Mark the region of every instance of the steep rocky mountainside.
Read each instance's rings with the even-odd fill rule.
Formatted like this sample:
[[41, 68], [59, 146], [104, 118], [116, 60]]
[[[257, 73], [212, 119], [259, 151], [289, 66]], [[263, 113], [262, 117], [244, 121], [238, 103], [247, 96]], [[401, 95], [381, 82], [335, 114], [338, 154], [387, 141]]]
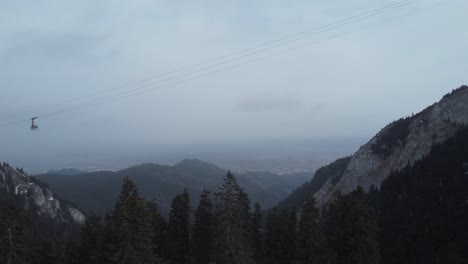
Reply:
[[397, 171], [408, 165], [426, 156], [435, 144], [440, 143], [454, 135], [460, 126], [468, 124], [468, 86], [462, 86], [445, 96], [438, 102], [428, 107], [416, 115], [395, 121], [384, 128], [366, 144], [355, 153], [338, 181], [334, 181], [332, 178], [328, 179], [315, 195], [319, 204], [325, 204], [335, 192], [348, 193], [360, 185], [367, 190], [373, 185], [379, 187], [384, 179], [388, 177], [392, 171]]
[[[114, 172], [108, 171], [102, 171], [65, 176], [66, 175], [47, 174], [33, 176], [46, 183], [62, 197], [76, 204], [83, 210], [93, 210], [98, 213], [104, 213], [109, 209], [113, 208], [121, 187], [123, 177], [129, 177], [134, 180], [143, 196], [149, 200], [155, 199], [164, 213], [168, 213], [172, 199], [186, 188], [191, 195], [193, 207], [197, 205], [199, 196], [203, 189], [214, 191], [218, 190], [227, 171], [212, 164], [194, 159], [186, 159], [173, 166], [153, 164], [143, 164], [119, 171]], [[252, 202], [259, 202], [263, 208], [270, 208], [286, 197], [296, 187], [311, 177], [312, 173], [298, 173], [286, 175], [278, 175], [266, 172], [250, 172], [236, 175], [239, 183], [249, 195]]]
[[9, 165], [5, 163], [0, 164], [0, 192], [5, 196], [12, 196], [23, 205], [25, 209], [40, 217], [48, 220], [52, 220], [58, 223], [72, 223], [79, 224], [84, 222], [85, 218], [84, 214], [79, 210], [73, 206], [59, 199], [47, 186], [36, 180], [32, 179], [21, 169], [14, 169]]

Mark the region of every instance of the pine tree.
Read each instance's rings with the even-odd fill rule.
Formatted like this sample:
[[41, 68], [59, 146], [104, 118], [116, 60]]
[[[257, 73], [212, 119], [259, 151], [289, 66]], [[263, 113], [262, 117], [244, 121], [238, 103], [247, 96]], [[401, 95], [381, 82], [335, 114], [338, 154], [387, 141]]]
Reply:
[[251, 248], [251, 234], [250, 229], [251, 225], [249, 201], [248, 196], [238, 184], [236, 178], [229, 171], [224, 180], [224, 182], [218, 193], [215, 194], [216, 199], [215, 206], [216, 236], [215, 240], [216, 252], [216, 262], [226, 264], [246, 264], [253, 263]]
[[164, 233], [166, 229], [166, 222], [164, 218], [161, 214], [158, 205], [154, 202], [147, 202], [146, 206], [149, 213], [150, 218], [150, 222], [152, 226], [154, 231], [152, 240], [153, 245], [154, 255], [157, 256], [162, 257], [163, 253], [161, 249], [161, 245], [163, 244]]
[[185, 189], [183, 194], [178, 195], [174, 198], [172, 202], [171, 209], [169, 217], [167, 240], [169, 248], [169, 259], [171, 263], [188, 263], [191, 257], [190, 250], [190, 236], [191, 218], [190, 197], [187, 190]]
[[0, 262], [5, 264], [30, 263], [28, 256], [29, 255], [28, 246], [30, 239], [30, 219], [19, 209], [15, 203], [14, 198], [8, 198], [0, 216]]
[[131, 179], [125, 178], [123, 184], [119, 199], [113, 212], [109, 213], [106, 218], [103, 240], [103, 263], [135, 264], [158, 263], [158, 258], [153, 254], [155, 253], [153, 241], [154, 231], [151, 223], [151, 219], [146, 207], [145, 201], [138, 195], [138, 189]]
[[290, 211], [282, 208], [274, 208], [267, 214], [267, 221], [265, 231], [265, 251], [267, 263], [276, 264], [289, 264], [293, 261], [296, 248], [296, 214], [294, 210]]
[[202, 195], [201, 193], [199, 204], [194, 214], [194, 220], [192, 240], [192, 247], [193, 259], [195, 264], [203, 264], [210, 263], [213, 259], [214, 252], [213, 251], [213, 234], [214, 230], [213, 221], [213, 204], [210, 198], [210, 192], [206, 190], [203, 190]]
[[68, 232], [64, 232], [66, 233], [62, 233], [60, 238], [58, 242], [58, 247], [57, 258], [55, 262], [57, 264], [80, 264], [78, 257], [79, 257], [77, 249], [77, 245], [76, 242], [72, 236], [72, 234]]
[[376, 212], [370, 206], [365, 193], [362, 188], [360, 188], [347, 195], [338, 195], [334, 201], [330, 204], [327, 215], [326, 222], [326, 234], [328, 239], [334, 262], [340, 264], [376, 264], [380, 262], [380, 256], [378, 238], [378, 225]]
[[297, 244], [295, 259], [295, 263], [299, 264], [318, 263], [316, 264], [328, 263], [326, 241], [322, 232], [320, 224], [319, 211], [314, 198], [312, 194], [303, 205], [298, 223]]
[[54, 255], [53, 255], [51, 242], [49, 237], [47, 237], [44, 235], [40, 235], [38, 239], [37, 239], [33, 242], [30, 254], [31, 256], [31, 260], [32, 260], [31, 264], [49, 264], [54, 263]]
[[252, 217], [252, 231], [253, 253], [253, 257], [256, 263], [261, 263], [263, 260], [264, 255], [263, 252], [263, 228], [262, 215], [261, 208], [259, 203], [254, 204], [254, 211]]
[[79, 253], [79, 263], [97, 264], [100, 263], [101, 243], [102, 232], [103, 227], [102, 218], [99, 216], [92, 214], [88, 216], [85, 222], [81, 228], [80, 242]]

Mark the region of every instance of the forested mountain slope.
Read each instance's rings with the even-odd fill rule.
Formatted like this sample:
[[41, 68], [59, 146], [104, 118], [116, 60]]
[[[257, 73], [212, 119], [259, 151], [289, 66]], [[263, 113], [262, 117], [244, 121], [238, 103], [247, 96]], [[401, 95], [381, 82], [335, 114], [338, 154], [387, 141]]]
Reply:
[[[113, 207], [121, 185], [122, 178], [128, 176], [140, 186], [140, 191], [145, 198], [149, 200], [155, 199], [160, 206], [162, 211], [167, 212], [172, 198], [186, 188], [193, 198], [193, 205], [197, 204], [199, 195], [203, 189], [214, 190], [220, 183], [227, 171], [214, 165], [195, 159], [186, 159], [173, 166], [153, 164], [144, 164], [115, 172], [107, 171], [101, 171], [68, 176], [52, 174], [45, 174], [34, 176], [38, 179], [45, 182], [61, 196], [75, 203], [84, 210], [95, 210], [101, 214]], [[285, 175], [278, 175], [267, 172], [251, 172], [237, 175], [239, 182], [250, 196], [253, 202], [258, 202], [265, 208], [271, 207], [283, 199], [296, 187], [311, 177], [311, 173], [301, 173]]]
[[318, 191], [330, 178], [333, 183], [339, 181], [342, 176], [344, 171], [349, 163], [352, 157], [346, 157], [337, 160], [327, 165], [322, 167], [316, 171], [314, 177], [309, 181], [303, 184], [296, 189], [284, 200], [279, 203], [278, 206], [284, 208], [300, 208], [305, 200], [312, 194]]

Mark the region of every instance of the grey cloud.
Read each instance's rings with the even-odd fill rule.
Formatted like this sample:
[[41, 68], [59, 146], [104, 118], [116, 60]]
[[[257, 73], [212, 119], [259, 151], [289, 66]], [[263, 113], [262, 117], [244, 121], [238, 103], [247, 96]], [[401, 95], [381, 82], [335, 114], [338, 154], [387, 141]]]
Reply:
[[234, 107], [235, 110], [242, 112], [250, 113], [255, 112], [287, 112], [300, 110], [305, 108], [305, 104], [301, 101], [296, 98], [288, 97], [274, 97], [256, 96], [258, 97], [248, 98], [238, 102]]
[[[278, 139], [348, 137], [370, 137], [387, 123], [406, 115], [419, 111], [462, 83], [467, 83], [468, 53], [467, 17], [468, 1], [455, 1], [451, 4], [358, 31], [363, 25], [386, 18], [377, 16], [368, 21], [312, 36], [303, 42], [315, 42], [343, 32], [348, 34], [263, 60], [151, 92], [64, 114], [38, 120], [40, 131], [32, 134], [27, 123], [0, 128], [0, 143], [3, 160], [10, 160], [13, 152], [19, 157], [33, 160], [36, 155], [30, 149], [66, 156], [72, 150], [80, 147], [92, 152], [97, 149], [137, 145], [151, 148], [157, 143], [170, 144], [184, 142], [273, 138]], [[42, 107], [56, 102], [87, 95], [218, 57], [315, 28], [393, 3], [395, 0], [318, 1], [245, 0], [233, 1], [176, 1], [170, 0], [136, 1], [85, 0], [79, 1], [44, 0], [40, 1], [0, 1], [0, 110], [2, 117], [38, 107], [40, 111], [26, 114], [22, 119], [47, 113]], [[266, 55], [288, 48], [284, 46], [276, 50], [269, 50]], [[78, 103], [85, 103], [99, 98], [86, 98]], [[408, 5], [407, 11], [419, 6]], [[215, 70], [229, 65], [219, 65]]]
[[77, 60], [82, 62], [96, 57], [103, 49], [104, 37], [95, 36], [91, 34], [87, 34], [76, 32], [46, 32], [26, 31], [14, 34], [5, 40], [4, 46], [6, 46], [1, 57], [4, 60], [24, 60], [37, 62], [62, 61]]

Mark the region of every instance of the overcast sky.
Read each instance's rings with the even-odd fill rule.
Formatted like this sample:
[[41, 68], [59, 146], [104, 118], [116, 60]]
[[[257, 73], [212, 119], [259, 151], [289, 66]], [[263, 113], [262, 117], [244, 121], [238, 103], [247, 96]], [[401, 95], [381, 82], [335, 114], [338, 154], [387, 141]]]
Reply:
[[[289, 53], [264, 59], [211, 75], [92, 107], [38, 119], [39, 132], [30, 132], [28, 123], [0, 127], [0, 144], [1, 160], [48, 153], [65, 154], [71, 150], [123, 148], [131, 146], [133, 151], [165, 144], [174, 144], [269, 140], [321, 139], [357, 137], [370, 137], [390, 121], [420, 110], [438, 100], [450, 90], [468, 82], [468, 1], [453, 0], [447, 5], [427, 9], [436, 0], [420, 0], [396, 12], [402, 13], [423, 7], [425, 11], [360, 30], [364, 26], [392, 17], [393, 13], [383, 14], [268, 51], [274, 54], [294, 45], [304, 46]], [[1, 0], [0, 6], [0, 124], [58, 111], [115, 94], [116, 91], [63, 104], [51, 105], [69, 99], [88, 95], [152, 76], [269, 42], [391, 4], [396, 0], [311, 1], [249, 0], [228, 1], [210, 0], [125, 1]], [[159, 78], [122, 88], [118, 92], [157, 82]], [[30, 109], [37, 110], [10, 118], [14, 114]]]

